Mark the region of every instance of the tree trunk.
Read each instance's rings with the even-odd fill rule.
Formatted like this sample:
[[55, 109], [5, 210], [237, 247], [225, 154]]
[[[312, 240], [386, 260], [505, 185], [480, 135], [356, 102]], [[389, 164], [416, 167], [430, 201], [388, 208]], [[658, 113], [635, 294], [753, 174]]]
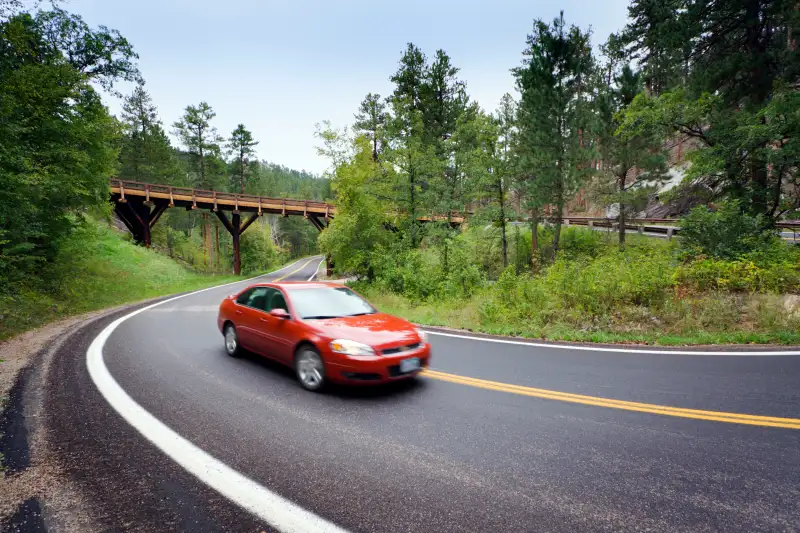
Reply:
[[[506, 219], [504, 207], [504, 197], [503, 180], [501, 175], [498, 181], [498, 189], [499, 195], [498, 199], [500, 211], [500, 220], [502, 240], [502, 244], [503, 262], [504, 268], [508, 266], [507, 249], [506, 223]], [[467, 216], [465, 212], [463, 216]]]
[[553, 243], [553, 258], [555, 259], [559, 250], [560, 236], [562, 226], [564, 203], [565, 204], [563, 186], [563, 175], [558, 184], [556, 202], [557, 200], [556, 209], [556, 216]]
[[537, 209], [531, 209], [531, 216], [531, 269], [533, 274], [537, 274], [538, 266], [537, 262], [538, 254], [538, 232], [539, 214]]
[[411, 231], [411, 244], [412, 248], [416, 248], [416, 228], [417, 224], [416, 215], [415, 178], [413, 169], [409, 170], [410, 200]]
[[216, 259], [217, 271], [221, 265], [220, 243], [219, 234], [219, 225], [215, 222], [215, 241]]
[[618, 218], [619, 244], [620, 249], [624, 249], [626, 236], [625, 204], [623, 200], [623, 195], [625, 188], [625, 176], [623, 175], [619, 180], [619, 189], [620, 193], [619, 210]]

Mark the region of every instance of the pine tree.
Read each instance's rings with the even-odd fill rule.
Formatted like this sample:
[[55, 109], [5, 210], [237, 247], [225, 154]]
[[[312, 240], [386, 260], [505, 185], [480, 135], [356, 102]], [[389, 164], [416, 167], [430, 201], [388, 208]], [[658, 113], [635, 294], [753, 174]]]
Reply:
[[[195, 173], [194, 185], [204, 189], [209, 189], [210, 179], [209, 167], [221, 162], [219, 144], [222, 139], [210, 122], [216, 116], [213, 110], [206, 102], [202, 102], [197, 106], [188, 105], [181, 120], [174, 123], [174, 134], [180, 138], [191, 156]], [[208, 263], [209, 255], [212, 248], [211, 237], [211, 232], [208, 214], [203, 212], [203, 239], [206, 262]]]
[[612, 85], [601, 84], [599, 92], [598, 105], [600, 124], [600, 149], [602, 160], [598, 191], [607, 203], [616, 205], [618, 210], [619, 246], [624, 247], [626, 232], [626, 218], [630, 209], [641, 208], [656, 185], [667, 179], [667, 156], [663, 149], [663, 139], [658, 130], [653, 128], [642, 129], [634, 134], [628, 133], [616, 134], [621, 120], [620, 112], [629, 106], [643, 90], [642, 74], [631, 69], [630, 64], [625, 64], [614, 73], [615, 66], [620, 64], [619, 58], [609, 57], [606, 72], [613, 73]]
[[372, 153], [373, 161], [378, 162], [381, 151], [385, 142], [386, 127], [389, 116], [386, 110], [386, 105], [381, 99], [379, 94], [368, 93], [360, 105], [358, 113], [355, 114], [354, 130], [359, 133], [363, 134], [370, 140], [372, 147]]
[[[791, 210], [800, 208], [799, 178], [796, 163], [799, 153], [791, 139], [797, 134], [797, 115], [800, 105], [796, 96], [800, 75], [800, 61], [793, 32], [800, 24], [800, 11], [795, 0], [731, 0], [724, 2], [705, 0], [670, 0], [659, 7], [659, 14], [653, 21], [671, 19], [671, 24], [639, 24], [636, 19], [624, 32], [635, 50], [672, 50], [681, 42], [684, 57], [683, 80], [654, 98], [638, 97], [625, 115], [624, 128], [636, 133], [641, 127], [662, 126], [669, 132], [692, 138], [699, 147], [692, 155], [692, 164], [687, 173], [687, 181], [704, 183], [719, 194], [735, 198], [745, 210], [774, 219]], [[661, 68], [660, 57], [651, 53], [640, 57], [646, 72]], [[652, 8], [654, 0], [633, 0], [631, 12], [644, 12]]]
[[497, 146], [495, 157], [493, 188], [495, 193], [498, 207], [498, 222], [501, 228], [503, 261], [504, 267], [508, 266], [507, 220], [506, 206], [509, 183], [511, 181], [516, 163], [517, 121], [517, 105], [512, 96], [507, 93], [502, 96], [500, 105], [495, 114], [495, 120], [497, 127]]
[[183, 117], [173, 125], [175, 135], [180, 139], [192, 157], [196, 174], [195, 184], [203, 188], [209, 188], [208, 163], [208, 155], [219, 152], [219, 144], [223, 140], [218, 134], [216, 128], [211, 125], [211, 121], [217, 115], [206, 102], [202, 102], [197, 106], [187, 106]]
[[393, 115], [389, 125], [390, 135], [391, 161], [400, 170], [397, 174], [399, 179], [397, 204], [407, 212], [409, 241], [412, 247], [416, 247], [419, 241], [417, 218], [424, 204], [422, 194], [423, 188], [428, 188], [430, 175], [435, 174], [435, 159], [429, 145], [425, 141], [425, 131], [422, 98], [427, 72], [427, 60], [421, 50], [410, 42], [401, 58], [398, 70], [390, 79], [395, 85], [395, 89], [390, 99]]
[[232, 184], [238, 188], [240, 193], [244, 194], [247, 180], [248, 168], [250, 163], [250, 159], [255, 153], [255, 148], [259, 143], [255, 141], [250, 131], [246, 129], [243, 124], [239, 124], [233, 132], [227, 142], [227, 147], [230, 154], [234, 157], [233, 164], [233, 177]]
[[177, 173], [176, 161], [174, 151], [158, 117], [157, 110], [144, 86], [140, 84], [134, 90], [132, 94], [125, 98], [122, 109], [121, 118], [123, 129], [123, 135], [119, 157], [120, 176], [142, 182], [172, 183]]
[[555, 229], [553, 241], [553, 253], [557, 254], [565, 204], [590, 174], [589, 162], [592, 157], [592, 111], [589, 98], [594, 65], [589, 40], [590, 34], [574, 26], [567, 27], [562, 13], [550, 26], [538, 19], [534, 24], [534, 31], [528, 38], [522, 66], [514, 69], [517, 85], [521, 93], [519, 113], [520, 145], [520, 169], [526, 177], [523, 184], [533, 219], [544, 201], [554, 208]]

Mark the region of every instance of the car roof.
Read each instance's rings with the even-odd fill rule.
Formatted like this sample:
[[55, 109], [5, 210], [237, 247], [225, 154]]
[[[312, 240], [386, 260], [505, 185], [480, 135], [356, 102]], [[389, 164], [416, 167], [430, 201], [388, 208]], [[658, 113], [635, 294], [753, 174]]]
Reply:
[[325, 282], [315, 281], [311, 282], [307, 281], [277, 281], [275, 282], [262, 282], [251, 285], [251, 286], [276, 286], [295, 289], [320, 288], [326, 287], [331, 288], [341, 288], [346, 286], [333, 282]]

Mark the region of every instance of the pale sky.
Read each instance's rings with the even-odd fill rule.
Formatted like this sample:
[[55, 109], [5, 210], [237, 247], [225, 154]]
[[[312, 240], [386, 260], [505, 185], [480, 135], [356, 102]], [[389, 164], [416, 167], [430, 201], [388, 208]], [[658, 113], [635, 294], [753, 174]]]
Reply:
[[[299, 170], [322, 172], [329, 163], [316, 154], [315, 124], [327, 119], [338, 127], [350, 124], [360, 102], [369, 91], [386, 96], [393, 90], [389, 80], [408, 41], [415, 43], [431, 58], [439, 47], [449, 54], [472, 98], [488, 111], [494, 110], [505, 91], [516, 95], [510, 69], [520, 64], [526, 38], [536, 17], [551, 21], [563, 8], [567, 22], [593, 29], [593, 43], [599, 44], [625, 24], [628, 0], [563, 0], [559, 2], [540, 0], [407, 0], [403, 2], [295, 0], [291, 1], [225, 0], [67, 0], [63, 8], [81, 15], [91, 27], [102, 24], [119, 30], [133, 44], [140, 57], [139, 66], [167, 132], [186, 106], [206, 100], [217, 113], [214, 124], [226, 138], [238, 123], [244, 123], [259, 141], [258, 157]], [[112, 97], [105, 98], [113, 113], [117, 113], [121, 103]]]

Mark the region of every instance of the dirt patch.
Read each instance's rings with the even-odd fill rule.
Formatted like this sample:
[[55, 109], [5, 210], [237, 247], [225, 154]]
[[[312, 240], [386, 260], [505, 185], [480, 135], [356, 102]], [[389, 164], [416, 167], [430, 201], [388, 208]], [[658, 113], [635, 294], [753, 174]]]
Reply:
[[72, 483], [63, 473], [46, 437], [44, 425], [38, 422], [42, 416], [42, 394], [53, 353], [69, 335], [85, 322], [105, 315], [120, 308], [115, 308], [71, 317], [25, 333], [0, 343], [0, 436], [0, 449], [4, 450], [0, 458], [0, 529], [22, 532], [44, 531], [44, 516], [51, 515], [64, 531], [92, 531], [93, 527], [82, 510], [83, 506], [77, 491], [72, 490]]

